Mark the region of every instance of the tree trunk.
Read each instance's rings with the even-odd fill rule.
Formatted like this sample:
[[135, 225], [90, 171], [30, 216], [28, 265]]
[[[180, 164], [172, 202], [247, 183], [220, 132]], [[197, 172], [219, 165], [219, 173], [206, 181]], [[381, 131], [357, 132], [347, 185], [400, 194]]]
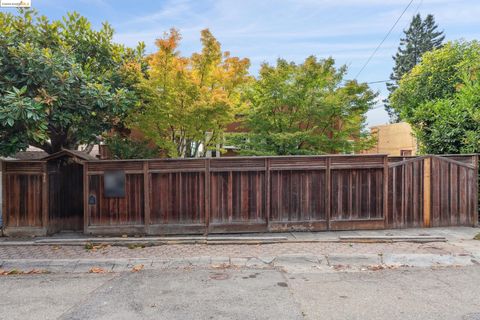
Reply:
[[75, 149], [75, 141], [72, 141], [68, 139], [67, 134], [63, 133], [61, 134], [54, 134], [50, 135], [50, 139], [51, 143], [50, 152], [46, 150], [44, 150], [51, 154], [58, 152], [65, 148], [66, 149]]

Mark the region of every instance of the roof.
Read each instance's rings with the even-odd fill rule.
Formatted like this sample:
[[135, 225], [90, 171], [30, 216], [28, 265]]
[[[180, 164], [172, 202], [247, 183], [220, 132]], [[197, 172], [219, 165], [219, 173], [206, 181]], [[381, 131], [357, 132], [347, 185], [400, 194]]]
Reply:
[[25, 161], [32, 160], [40, 160], [44, 158], [49, 156], [49, 154], [44, 151], [20, 151], [22, 152], [18, 152], [10, 157], [13, 159], [20, 160], [27, 160]]
[[87, 153], [82, 151], [66, 149], [62, 149], [61, 151], [46, 156], [41, 159], [46, 161], [59, 158], [65, 156], [69, 156], [76, 159], [85, 161], [92, 160], [98, 160], [97, 158]]

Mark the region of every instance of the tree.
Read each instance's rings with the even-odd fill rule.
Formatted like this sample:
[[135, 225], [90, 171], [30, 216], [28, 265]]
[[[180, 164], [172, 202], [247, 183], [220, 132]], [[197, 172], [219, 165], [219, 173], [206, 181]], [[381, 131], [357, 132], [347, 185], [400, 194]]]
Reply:
[[424, 54], [422, 61], [400, 80], [399, 86], [391, 96], [392, 107], [398, 112], [403, 119], [410, 123], [419, 142], [421, 152], [437, 154], [452, 153], [479, 152], [480, 126], [480, 43], [476, 41], [468, 42], [459, 41], [446, 43], [442, 48]]
[[90, 23], [83, 17], [76, 13], [70, 13], [60, 21], [51, 21], [32, 10], [21, 10], [19, 16], [0, 12], [0, 154], [9, 155], [33, 145], [51, 153], [67, 148], [76, 148], [81, 144], [87, 144], [95, 142], [98, 136], [122, 121], [126, 110], [136, 103], [136, 96], [131, 84], [126, 83], [124, 72], [128, 63], [142, 65], [143, 44], [135, 49], [129, 49], [117, 44], [112, 43], [113, 30], [106, 22], [99, 31], [92, 30]]
[[158, 158], [159, 152], [157, 148], [153, 147], [145, 140], [133, 139], [127, 137], [123, 137], [117, 134], [118, 135], [114, 135], [106, 137], [105, 141], [112, 159], [143, 159]]
[[[401, 38], [397, 53], [393, 58], [395, 64], [390, 78], [392, 82], [386, 84], [391, 96], [397, 87], [400, 79], [421, 61], [422, 55], [426, 52], [433, 50], [440, 47], [445, 37], [442, 31], [438, 31], [438, 26], [435, 22], [434, 16], [429, 13], [423, 21], [419, 13], [413, 17], [408, 29], [404, 31], [404, 38]], [[390, 117], [391, 122], [396, 122], [400, 121], [398, 113], [387, 102], [385, 107]]]
[[245, 127], [249, 130], [247, 134], [236, 134], [231, 136], [232, 143], [239, 147], [242, 154], [253, 155], [286, 155], [349, 152], [365, 149], [369, 144], [369, 140], [364, 131], [366, 111], [373, 105], [376, 94], [365, 84], [360, 84], [355, 81], [344, 81], [346, 67], [335, 68], [333, 59], [318, 60], [312, 56], [307, 58], [303, 64], [297, 64], [278, 59], [276, 66], [262, 65], [259, 78], [246, 93], [246, 99], [250, 106], [246, 119]]
[[177, 30], [171, 29], [169, 33], [165, 33], [163, 37], [155, 42], [159, 50], [148, 57], [149, 70], [147, 78], [136, 88], [143, 93], [143, 103], [130, 116], [130, 126], [139, 130], [149, 139], [161, 148], [165, 154], [171, 157], [192, 157], [205, 155], [207, 150], [215, 149], [217, 144], [223, 140], [223, 132], [227, 124], [233, 121], [235, 114], [241, 109], [240, 92], [240, 87], [252, 79], [248, 74], [249, 60], [230, 56], [230, 52], [222, 52], [220, 45], [208, 29], [201, 31], [202, 52], [186, 57], [181, 57], [178, 48], [181, 37]]

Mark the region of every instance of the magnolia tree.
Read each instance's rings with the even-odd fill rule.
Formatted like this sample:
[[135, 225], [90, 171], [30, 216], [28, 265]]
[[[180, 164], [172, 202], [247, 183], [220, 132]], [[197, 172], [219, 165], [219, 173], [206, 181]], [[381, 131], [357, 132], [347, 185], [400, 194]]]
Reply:
[[93, 30], [87, 20], [76, 13], [72, 13], [58, 21], [49, 21], [46, 17], [37, 15], [36, 11], [26, 10], [16, 15], [0, 12], [0, 155], [10, 155], [31, 145], [42, 149], [51, 154], [64, 148], [75, 148], [82, 144], [95, 143], [96, 137], [121, 122], [127, 110], [138, 102], [134, 87], [128, 76], [128, 70], [134, 66], [138, 69], [144, 68], [141, 60], [143, 45], [139, 45], [136, 49], [129, 49], [112, 42], [113, 30], [107, 23], [99, 30]]

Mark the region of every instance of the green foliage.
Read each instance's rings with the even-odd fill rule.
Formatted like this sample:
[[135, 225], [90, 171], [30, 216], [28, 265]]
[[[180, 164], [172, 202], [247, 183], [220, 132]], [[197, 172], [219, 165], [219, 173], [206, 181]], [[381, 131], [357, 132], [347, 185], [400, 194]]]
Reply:
[[112, 159], [144, 159], [157, 158], [159, 154], [158, 148], [153, 147], [149, 145], [148, 141], [138, 140], [133, 140], [128, 138], [117, 136], [106, 137], [105, 141], [107, 145], [111, 155]]
[[420, 144], [421, 152], [434, 154], [451, 153], [465, 153], [480, 152], [480, 146], [480, 44], [476, 41], [470, 42], [451, 42], [446, 44], [441, 48], [425, 54], [421, 62], [402, 78], [397, 89], [391, 96], [392, 107], [399, 113], [401, 117], [411, 124]]
[[[399, 80], [415, 66], [421, 61], [422, 56], [424, 53], [441, 47], [444, 38], [443, 31], [437, 31], [438, 27], [432, 14], [428, 14], [424, 20], [421, 17], [419, 13], [413, 17], [408, 29], [404, 31], [405, 36], [400, 41], [400, 45], [396, 54], [393, 58], [395, 63], [392, 74], [390, 75], [391, 83], [387, 83], [387, 88], [391, 95], [398, 86]], [[391, 122], [397, 122], [400, 120], [399, 115], [389, 104], [386, 104], [386, 109], [389, 114]]]
[[146, 137], [154, 142], [170, 157], [188, 157], [203, 156], [207, 150], [216, 148], [217, 144], [224, 138], [222, 133], [228, 124], [233, 121], [235, 114], [241, 109], [240, 88], [251, 79], [248, 75], [249, 60], [230, 56], [229, 52], [222, 52], [220, 44], [207, 29], [201, 32], [202, 49], [201, 53], [195, 53], [190, 57], [181, 57], [178, 51], [180, 36], [177, 30], [173, 29], [155, 42], [159, 50], [148, 57], [149, 68], [148, 77], [136, 87], [142, 96], [142, 104], [130, 114], [129, 123], [131, 127], [140, 130]]
[[231, 134], [229, 143], [239, 147], [242, 154], [251, 155], [283, 155], [316, 154], [360, 151], [368, 147], [371, 141], [364, 131], [365, 113], [373, 105], [376, 94], [372, 92], [366, 84], [360, 84], [355, 81], [344, 81], [345, 67], [335, 68], [333, 59], [319, 60], [312, 56], [299, 65], [279, 59], [276, 66], [265, 64], [261, 67], [259, 79], [249, 87], [245, 94], [245, 98], [249, 105], [245, 126], [249, 131], [245, 134]]
[[144, 68], [141, 59], [143, 45], [134, 50], [112, 43], [113, 30], [107, 23], [98, 31], [92, 30], [89, 22], [76, 13], [70, 13], [60, 21], [51, 21], [31, 10], [22, 10], [19, 15], [0, 12], [0, 154], [9, 155], [32, 144], [50, 153], [58, 151], [62, 148], [75, 148], [80, 144], [86, 144], [94, 142], [97, 136], [122, 121], [126, 110], [136, 103], [137, 97], [125, 74], [125, 64], [134, 62]]

